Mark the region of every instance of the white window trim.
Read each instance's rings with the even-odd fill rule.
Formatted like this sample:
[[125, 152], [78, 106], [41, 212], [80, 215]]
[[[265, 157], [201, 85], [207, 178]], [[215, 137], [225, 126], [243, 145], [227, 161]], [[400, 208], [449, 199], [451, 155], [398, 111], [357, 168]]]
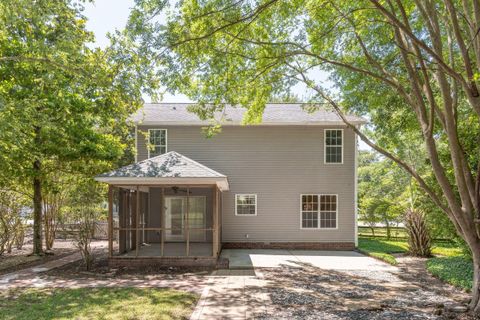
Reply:
[[[258, 213], [257, 206], [258, 208], [257, 198], [257, 194], [249, 194], [243, 193], [245, 194], [235, 194], [235, 216], [241, 216], [246, 217], [253, 216], [257, 216], [257, 211]], [[237, 200], [239, 196], [251, 196], [253, 195], [255, 199], [255, 214], [251, 215], [252, 214], [238, 214], [237, 209]]]
[[[324, 137], [323, 141], [324, 147], [324, 164], [329, 165], [340, 165], [344, 163], [344, 140], [345, 138], [344, 133], [344, 129], [340, 128], [331, 128], [327, 129], [324, 129]], [[326, 150], [327, 146], [326, 139], [326, 132], [329, 131], [333, 131], [331, 130], [340, 131], [341, 131], [342, 138], [341, 151], [341, 158], [342, 156], [341, 162], [327, 162], [327, 155]]]
[[[338, 212], [339, 206], [339, 198], [338, 194], [328, 194], [324, 193], [320, 194], [312, 193], [304, 193], [304, 194], [300, 194], [300, 199], [299, 203], [300, 207], [299, 222], [300, 230], [320, 231], [329, 230], [338, 230], [339, 222]], [[317, 195], [318, 197], [318, 224], [317, 228], [303, 228], [302, 225], [302, 214], [303, 210], [302, 205], [302, 197], [305, 195], [305, 196], [312, 195]], [[336, 212], [335, 210], [336, 218], [336, 227], [334, 228], [324, 228], [320, 227], [320, 196], [336, 196]]]
[[169, 152], [168, 151], [168, 131], [167, 129], [159, 128], [150, 128], [152, 129], [148, 129], [148, 142], [147, 146], [148, 158], [150, 158], [150, 147], [149, 149], [148, 144], [150, 144], [150, 132], [156, 130], [161, 130], [165, 131], [165, 153]]

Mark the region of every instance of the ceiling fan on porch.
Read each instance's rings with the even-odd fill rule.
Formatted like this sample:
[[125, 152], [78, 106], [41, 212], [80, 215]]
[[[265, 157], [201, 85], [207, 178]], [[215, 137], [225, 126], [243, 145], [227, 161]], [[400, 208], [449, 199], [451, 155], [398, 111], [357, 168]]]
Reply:
[[[187, 193], [187, 188], [181, 188], [177, 186], [174, 186], [170, 188], [173, 190], [174, 194], [178, 194], [179, 192], [186, 193]], [[188, 193], [188, 194], [192, 194], [192, 193], [191, 189]]]

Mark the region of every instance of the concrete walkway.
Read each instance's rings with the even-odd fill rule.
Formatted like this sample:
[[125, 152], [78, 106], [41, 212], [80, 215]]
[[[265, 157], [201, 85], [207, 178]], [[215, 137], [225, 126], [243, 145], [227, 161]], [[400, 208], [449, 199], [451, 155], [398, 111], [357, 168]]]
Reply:
[[229, 259], [230, 269], [215, 271], [210, 277], [207, 287], [203, 290], [202, 295], [192, 315], [190, 320], [216, 319], [231, 319], [235, 320], [252, 319], [261, 314], [273, 314], [272, 303], [266, 288], [272, 285], [271, 281], [265, 279], [262, 270], [280, 269], [289, 267], [300, 268], [306, 265], [325, 270], [346, 271], [357, 271], [380, 272], [397, 272], [398, 268], [391, 266], [387, 264], [353, 251], [318, 251], [296, 250], [269, 250], [259, 249], [255, 250], [229, 249], [222, 251], [221, 257]]

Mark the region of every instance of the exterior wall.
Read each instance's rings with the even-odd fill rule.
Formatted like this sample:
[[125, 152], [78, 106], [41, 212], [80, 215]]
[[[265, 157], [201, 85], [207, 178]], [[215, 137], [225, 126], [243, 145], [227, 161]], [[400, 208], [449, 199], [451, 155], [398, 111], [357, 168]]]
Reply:
[[[167, 151], [176, 151], [227, 176], [230, 186], [230, 191], [222, 193], [222, 242], [226, 243], [263, 242], [267, 243], [290, 242], [309, 243], [307, 242], [355, 243], [355, 136], [352, 130], [342, 127], [296, 126], [223, 126], [222, 132], [211, 138], [206, 138], [199, 126], [139, 126], [137, 139], [138, 161], [147, 159], [147, 152], [145, 138], [142, 133], [154, 128], [167, 129]], [[322, 229], [306, 230], [300, 228], [300, 194], [338, 194], [338, 206], [337, 229]], [[343, 164], [324, 164], [324, 132], [325, 128], [342, 128], [344, 132]], [[235, 216], [235, 197], [236, 193], [248, 193], [257, 194], [257, 216]]]

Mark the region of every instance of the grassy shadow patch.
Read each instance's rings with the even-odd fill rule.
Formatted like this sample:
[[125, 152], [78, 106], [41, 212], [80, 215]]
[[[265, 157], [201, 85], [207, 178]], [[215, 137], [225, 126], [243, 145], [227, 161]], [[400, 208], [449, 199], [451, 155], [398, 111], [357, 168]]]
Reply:
[[398, 253], [404, 253], [408, 251], [408, 244], [404, 241], [395, 241], [372, 239], [364, 238], [360, 238], [359, 241], [358, 250], [363, 253], [381, 260], [393, 265], [397, 264], [395, 257], [391, 254]]
[[143, 288], [81, 288], [79, 289], [21, 289], [13, 290], [0, 294], [0, 313], [2, 319], [186, 319], [190, 314], [198, 298], [195, 294], [167, 289]]

